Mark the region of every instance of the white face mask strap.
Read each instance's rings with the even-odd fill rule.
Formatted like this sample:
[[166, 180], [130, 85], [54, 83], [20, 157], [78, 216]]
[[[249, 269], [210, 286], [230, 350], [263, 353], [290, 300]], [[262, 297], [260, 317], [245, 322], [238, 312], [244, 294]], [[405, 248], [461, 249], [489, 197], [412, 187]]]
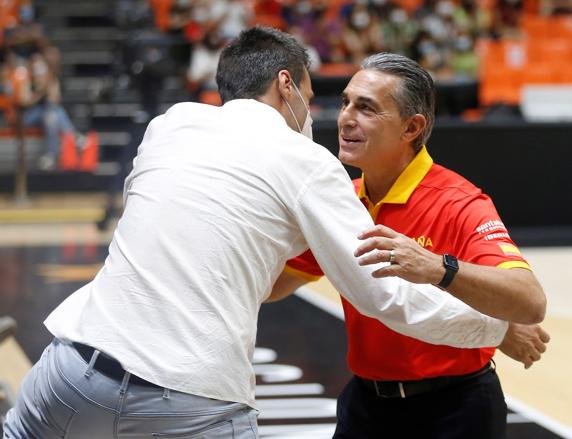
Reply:
[[301, 94], [301, 93], [298, 88], [294, 82], [292, 82], [293, 85], [299, 97], [308, 113], [310, 113], [310, 111], [303, 98]]
[[302, 130], [292, 109], [290, 105], [286, 99], [282, 98], [286, 104], [289, 109], [290, 112], [295, 121], [296, 125], [298, 129], [298, 132], [302, 133]]

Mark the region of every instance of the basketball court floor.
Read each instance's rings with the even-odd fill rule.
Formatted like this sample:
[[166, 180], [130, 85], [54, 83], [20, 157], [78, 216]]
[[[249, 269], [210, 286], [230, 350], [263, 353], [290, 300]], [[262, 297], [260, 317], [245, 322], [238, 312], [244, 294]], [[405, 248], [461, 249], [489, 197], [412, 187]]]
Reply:
[[[67, 198], [60, 196], [35, 200], [31, 205], [14, 209], [8, 199], [0, 200], [0, 316], [10, 315], [18, 321], [16, 334], [0, 343], [0, 416], [16, 395], [20, 381], [32, 363], [36, 361], [51, 337], [41, 322], [59, 302], [92, 278], [105, 259], [112, 232], [98, 232], [93, 222], [100, 214], [104, 199], [97, 195]], [[345, 361], [346, 341], [341, 307], [337, 295], [326, 279], [299, 289], [295, 295], [280, 302], [262, 306], [257, 345], [254, 361], [257, 378], [257, 400], [260, 410], [260, 434], [262, 438], [330, 438], [334, 430], [336, 397], [350, 376]], [[568, 371], [572, 364], [572, 294], [569, 290], [572, 283], [572, 247], [523, 247], [523, 251], [544, 287], [549, 300], [548, 315], [543, 325], [553, 337], [541, 361], [528, 370], [499, 353], [495, 358], [510, 410], [508, 439], [572, 438], [572, 374]]]

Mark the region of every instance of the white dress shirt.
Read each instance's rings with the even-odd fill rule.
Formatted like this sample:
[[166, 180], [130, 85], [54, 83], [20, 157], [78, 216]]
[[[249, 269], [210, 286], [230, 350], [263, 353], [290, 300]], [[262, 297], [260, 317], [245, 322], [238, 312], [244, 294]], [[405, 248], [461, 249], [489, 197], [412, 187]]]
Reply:
[[281, 115], [274, 108], [254, 100], [234, 100], [220, 107], [191, 103], [179, 103], [150, 123], [125, 186], [125, 208], [110, 245], [108, 258], [94, 280], [71, 295], [44, 322], [56, 337], [88, 344], [116, 358], [127, 371], [161, 386], [196, 395], [254, 405], [255, 378], [251, 364], [260, 305], [269, 294], [286, 261], [310, 247], [330, 281], [362, 314], [377, 318], [396, 331], [432, 343], [464, 347], [497, 346], [503, 338], [507, 323], [482, 315], [435, 286], [412, 284], [398, 278], [375, 279], [371, 275], [372, 267], [360, 267], [352, 254], [359, 244], [357, 234], [374, 223], [356, 195], [343, 166], [328, 150], [289, 128]]

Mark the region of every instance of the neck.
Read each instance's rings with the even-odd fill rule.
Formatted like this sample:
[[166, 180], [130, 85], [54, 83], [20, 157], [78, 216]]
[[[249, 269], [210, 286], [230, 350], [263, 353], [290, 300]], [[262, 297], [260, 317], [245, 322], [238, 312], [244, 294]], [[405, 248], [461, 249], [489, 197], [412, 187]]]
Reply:
[[415, 156], [413, 152], [412, 148], [406, 148], [406, 153], [397, 158], [389, 159], [384, 160], [385, 165], [363, 169], [364, 173], [364, 183], [366, 187], [368, 197], [372, 203], [376, 204], [382, 200], [388, 193], [399, 177], [411, 162]]

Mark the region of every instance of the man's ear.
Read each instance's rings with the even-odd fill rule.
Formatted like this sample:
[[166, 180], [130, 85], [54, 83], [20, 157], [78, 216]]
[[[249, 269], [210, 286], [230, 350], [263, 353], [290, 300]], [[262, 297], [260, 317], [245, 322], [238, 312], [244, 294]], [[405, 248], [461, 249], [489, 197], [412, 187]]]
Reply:
[[290, 72], [287, 70], [280, 70], [278, 73], [278, 79], [277, 84], [280, 95], [285, 98], [290, 98], [290, 94], [292, 93], [292, 85], [293, 81]]
[[421, 135], [427, 124], [427, 120], [422, 114], [417, 114], [412, 117], [408, 119], [406, 123], [404, 132], [402, 134], [402, 139], [408, 142], [411, 142]]

